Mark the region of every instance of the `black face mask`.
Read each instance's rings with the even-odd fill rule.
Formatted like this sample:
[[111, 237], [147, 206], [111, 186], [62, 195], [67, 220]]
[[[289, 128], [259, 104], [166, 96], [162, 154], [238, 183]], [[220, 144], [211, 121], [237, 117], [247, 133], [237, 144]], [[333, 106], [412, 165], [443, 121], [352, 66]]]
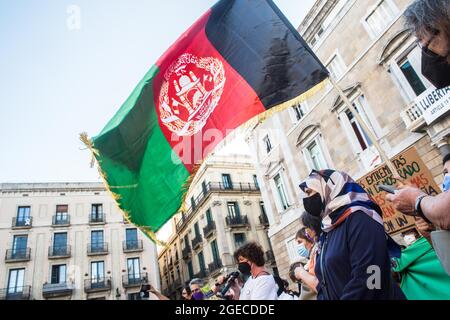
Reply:
[[324, 209], [324, 205], [320, 195], [321, 194], [317, 193], [312, 196], [305, 198], [303, 198], [304, 209], [310, 214], [316, 217], [320, 217]]
[[422, 48], [422, 74], [438, 89], [445, 88], [450, 85], [450, 66], [447, 61], [447, 58], [438, 55], [432, 52], [426, 48]]
[[242, 262], [238, 264], [238, 270], [245, 276], [247, 276], [251, 274], [251, 265], [246, 262]]

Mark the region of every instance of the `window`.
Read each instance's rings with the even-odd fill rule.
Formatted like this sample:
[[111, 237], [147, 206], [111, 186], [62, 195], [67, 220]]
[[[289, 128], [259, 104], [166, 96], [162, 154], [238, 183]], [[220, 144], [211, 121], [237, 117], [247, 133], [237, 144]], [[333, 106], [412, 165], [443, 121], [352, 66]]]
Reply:
[[63, 265], [54, 265], [52, 266], [51, 277], [51, 284], [61, 284], [66, 283], [66, 271], [67, 269], [65, 264]]
[[53, 245], [53, 255], [57, 255], [57, 256], [61, 255], [62, 256], [67, 254], [67, 233], [56, 233], [54, 234]]
[[99, 261], [95, 262], [91, 262], [91, 282], [92, 286], [98, 285], [100, 286], [104, 285], [105, 280], [104, 277], [105, 277], [104, 272], [104, 261]]
[[321, 170], [325, 169], [327, 168], [327, 164], [324, 157], [323, 153], [319, 145], [317, 140], [315, 140], [309, 144], [306, 149], [306, 154], [310, 168], [310, 169]]
[[245, 233], [235, 233], [234, 236], [234, 240], [236, 248], [238, 248], [245, 244], [246, 240], [246, 238]]
[[206, 194], [208, 190], [207, 191], [207, 186], [205, 181], [202, 181], [202, 190], [203, 194]]
[[230, 174], [222, 174], [222, 181], [225, 189], [232, 189], [232, 182]]
[[126, 248], [129, 249], [134, 249], [138, 248], [138, 240], [137, 229], [135, 228], [129, 228], [131, 229], [126, 229]]
[[192, 210], [195, 210], [196, 206], [195, 200], [194, 197], [191, 197], [190, 202], [191, 200], [191, 204]]
[[24, 226], [31, 225], [30, 208], [29, 206], [22, 206], [18, 208], [18, 210], [16, 222], [16, 226]]
[[220, 261], [220, 257], [219, 252], [217, 245], [217, 241], [215, 240], [214, 239], [211, 243], [211, 249], [213, 260], [214, 262], [218, 262]]
[[306, 115], [307, 111], [306, 103], [301, 103], [303, 104], [298, 104], [292, 107], [294, 112], [295, 118], [295, 122], [297, 122], [299, 121]]
[[56, 211], [55, 216], [56, 224], [60, 224], [65, 222], [67, 221], [68, 213], [68, 206], [66, 205], [57, 205], [56, 207]]
[[104, 251], [104, 242], [103, 231], [101, 230], [91, 231], [91, 251], [94, 252], [100, 252]]
[[185, 248], [189, 248], [189, 239], [188, 235], [185, 235], [184, 239], [185, 247]]
[[103, 222], [103, 208], [102, 204], [92, 204], [91, 211], [91, 221], [94, 222]]
[[227, 205], [228, 212], [228, 216], [232, 218], [239, 218], [240, 216], [240, 211], [237, 202], [228, 202]]
[[8, 284], [7, 293], [7, 298], [12, 298], [16, 295], [20, 296], [23, 291], [24, 283], [24, 274], [25, 270], [26, 269], [23, 268], [19, 269], [11, 269], [9, 272]]
[[205, 264], [203, 252], [201, 252], [203, 251], [199, 252], [198, 256], [199, 270], [202, 271], [206, 270], [205, 268]]
[[142, 300], [141, 293], [139, 292], [135, 293], [129, 293], [127, 296], [127, 300]]
[[289, 204], [285, 187], [280, 174], [278, 174], [274, 177], [275, 187], [276, 187], [279, 198], [280, 204], [283, 210], [286, 210], [289, 206]]
[[383, 0], [378, 3], [378, 5], [371, 10], [364, 20], [367, 29], [372, 38], [379, 36], [394, 19], [398, 12], [398, 10], [394, 4], [391, 0]]
[[187, 264], [188, 268], [188, 271], [189, 279], [193, 279], [194, 275], [192, 261], [189, 261]]
[[271, 142], [268, 135], [266, 135], [263, 140], [266, 150], [267, 154], [271, 152], [270, 151], [274, 148], [272, 148]]
[[13, 243], [12, 258], [15, 259], [21, 259], [26, 257], [27, 253], [27, 240], [28, 236], [26, 235], [15, 235], [13, 239]]
[[266, 217], [267, 217], [265, 209], [264, 202], [262, 201], [260, 201], [260, 206], [261, 214]]
[[341, 78], [344, 74], [347, 68], [345, 64], [342, 59], [338, 53], [336, 53], [331, 59], [327, 65], [328, 66], [326, 66], [330, 73], [330, 76], [334, 78], [333, 79], [337, 80]]
[[[345, 112], [345, 116], [346, 118], [349, 122], [351, 126], [354, 136], [355, 136], [362, 151], [366, 150], [368, 147], [372, 145], [372, 142], [365, 131], [362, 128], [355, 118], [350, 110], [346, 110]], [[358, 112], [359, 114], [359, 110], [356, 107], [356, 105], [354, 105]]]
[[212, 218], [211, 209], [207, 209], [206, 214], [207, 225], [208, 224], [209, 224], [213, 221]]
[[260, 188], [259, 187], [258, 179], [256, 175], [253, 175], [253, 177], [254, 183], [256, 188]]
[[196, 238], [199, 237], [200, 237], [200, 230], [198, 222], [197, 221], [194, 225], [194, 233]]
[[140, 272], [140, 263], [139, 258], [131, 258], [127, 259], [127, 268], [128, 280], [129, 284], [137, 283], [141, 281]]

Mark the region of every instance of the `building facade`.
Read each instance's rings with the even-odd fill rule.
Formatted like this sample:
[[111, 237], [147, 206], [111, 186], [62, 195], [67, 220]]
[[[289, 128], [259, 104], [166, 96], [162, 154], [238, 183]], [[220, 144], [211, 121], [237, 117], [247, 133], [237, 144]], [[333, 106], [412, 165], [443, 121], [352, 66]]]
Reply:
[[156, 247], [145, 235], [125, 220], [109, 193], [101, 183], [20, 183], [20, 184], [0, 184], [0, 252], [5, 255], [0, 264], [1, 299], [72, 299], [76, 300], [95, 299], [122, 300], [140, 298], [139, 292], [142, 283], [149, 282], [159, 289], [159, 278]]
[[234, 260], [233, 254], [236, 249], [248, 241], [256, 241], [262, 246], [265, 253], [266, 266], [272, 272], [277, 273], [273, 255], [267, 232], [268, 222], [261, 196], [258, 182], [250, 156], [215, 156], [210, 157], [203, 163], [192, 184], [186, 198], [187, 211], [183, 214], [179, 213], [171, 220], [173, 231], [172, 236], [168, 242], [168, 246], [160, 251], [159, 258], [162, 292], [173, 299], [180, 299], [181, 288], [195, 278], [201, 278], [213, 285], [216, 276], [237, 269], [237, 264]]
[[[403, 27], [402, 14], [412, 0], [318, 0], [299, 27], [299, 31], [356, 108], [377, 139], [388, 156], [392, 157], [412, 146], [414, 147], [438, 184], [442, 182], [442, 154], [449, 150], [450, 123], [449, 110], [449, 88], [437, 92], [421, 73], [420, 51], [413, 35]], [[299, 218], [303, 210], [299, 185], [313, 169], [331, 168], [348, 172], [353, 178], [358, 179], [378, 166], [381, 162], [380, 156], [369, 137], [329, 83], [319, 92], [310, 97], [304, 102], [277, 114], [255, 127], [247, 136], [247, 141], [254, 156], [263, 199], [270, 224], [269, 235], [281, 277], [287, 278], [289, 265], [298, 259], [294, 235], [301, 226]], [[430, 95], [442, 103], [441, 112], [433, 119], [429, 119], [426, 99]]]

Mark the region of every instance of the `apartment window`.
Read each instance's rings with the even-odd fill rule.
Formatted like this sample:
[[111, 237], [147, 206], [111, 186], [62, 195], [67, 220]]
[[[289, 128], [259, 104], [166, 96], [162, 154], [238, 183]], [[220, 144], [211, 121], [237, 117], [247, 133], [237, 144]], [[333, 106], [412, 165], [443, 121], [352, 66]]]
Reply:
[[13, 243], [12, 258], [15, 259], [21, 259], [26, 257], [27, 251], [27, 242], [28, 236], [26, 235], [15, 235], [13, 239]]
[[245, 244], [246, 240], [246, 238], [245, 233], [235, 233], [234, 236], [235, 247], [238, 248]]
[[92, 204], [91, 209], [91, 221], [94, 222], [103, 222], [103, 208], [102, 204]]
[[258, 179], [256, 175], [253, 175], [253, 180], [256, 187], [256, 188], [260, 188], [259, 187]]
[[54, 234], [53, 245], [53, 254], [56, 255], [66, 255], [67, 253], [67, 233], [56, 233]]
[[211, 250], [214, 263], [220, 261], [220, 257], [218, 248], [216, 239], [215, 240], [211, 242]]
[[236, 218], [240, 217], [240, 211], [237, 202], [228, 202], [227, 205], [228, 212], [228, 216], [232, 218]]
[[55, 220], [56, 224], [60, 224], [65, 222], [67, 221], [68, 213], [68, 206], [66, 205], [57, 205], [56, 207]]
[[306, 114], [307, 112], [307, 108], [305, 103], [301, 103], [303, 104], [298, 104], [292, 107], [293, 111], [294, 111], [295, 119], [296, 122], [300, 121]]
[[205, 181], [202, 181], [202, 190], [203, 194], [206, 194], [208, 190], [207, 189], [207, 185]]
[[191, 197], [190, 202], [191, 200], [191, 204], [192, 210], [195, 210], [196, 206], [195, 200], [194, 197]]
[[271, 143], [270, 139], [268, 135], [266, 135], [263, 140], [267, 154], [273, 149]]
[[184, 239], [185, 247], [186, 248], [190, 247], [189, 246], [189, 239], [188, 235], [185, 235]]
[[189, 279], [193, 279], [194, 275], [192, 261], [190, 261], [187, 263], [188, 271]]
[[104, 251], [104, 234], [102, 230], [91, 231], [91, 251], [94, 252], [100, 252]]
[[134, 249], [138, 247], [138, 240], [137, 229], [135, 228], [129, 228], [131, 229], [126, 229], [126, 245], [127, 249]]
[[274, 178], [275, 185], [279, 199], [280, 204], [283, 210], [286, 210], [289, 206], [286, 189], [280, 174], [277, 174]]
[[261, 214], [265, 216], [267, 216], [266, 213], [264, 203], [263, 201], [260, 201], [260, 206]]
[[94, 288], [96, 286], [94, 285], [103, 286], [105, 281], [104, 265], [104, 261], [97, 261], [95, 262], [91, 262], [91, 283]]
[[225, 189], [232, 189], [232, 184], [231, 175], [229, 174], [222, 174], [222, 181]]
[[66, 279], [67, 269], [65, 264], [63, 265], [54, 265], [52, 266], [51, 275], [51, 284], [59, 284], [66, 283]]
[[[351, 127], [353, 136], [352, 138], [358, 142], [358, 145], [361, 151], [365, 151], [368, 147], [372, 145], [372, 142], [367, 134], [360, 125], [356, 119], [351, 111], [347, 109], [344, 113], [345, 113], [345, 119], [347, 120]], [[354, 106], [358, 113], [359, 113], [359, 111], [355, 104], [354, 105]]]
[[7, 293], [7, 298], [12, 298], [16, 295], [20, 296], [23, 291], [24, 283], [24, 276], [25, 270], [26, 269], [23, 268], [19, 269], [11, 269], [9, 272], [8, 282]]
[[213, 221], [211, 211], [211, 209], [207, 209], [206, 214], [207, 225], [208, 224], [209, 224]]
[[331, 59], [326, 66], [330, 73], [330, 76], [334, 78], [333, 79], [337, 80], [341, 78], [344, 74], [346, 70], [347, 67], [338, 53], [336, 53]]
[[194, 233], [196, 238], [199, 237], [200, 237], [200, 230], [198, 222], [197, 221], [194, 225]]
[[139, 258], [130, 258], [128, 259], [127, 260], [127, 271], [129, 283], [134, 281], [139, 281], [140, 279], [140, 263]]
[[383, 0], [378, 2], [378, 3], [369, 13], [364, 20], [367, 29], [372, 38], [379, 36], [394, 19], [397, 14], [398, 14], [398, 10], [394, 3], [390, 0]]
[[16, 226], [22, 226], [31, 225], [30, 207], [28, 206], [22, 206], [18, 208], [18, 210], [16, 222]]
[[206, 270], [205, 265], [204, 256], [202, 251], [200, 252], [199, 252], [198, 256], [198, 260], [200, 271], [202, 271]]
[[327, 168], [327, 164], [325, 160], [325, 158], [317, 140], [313, 140], [305, 149], [310, 169], [318, 170], [322, 170]]

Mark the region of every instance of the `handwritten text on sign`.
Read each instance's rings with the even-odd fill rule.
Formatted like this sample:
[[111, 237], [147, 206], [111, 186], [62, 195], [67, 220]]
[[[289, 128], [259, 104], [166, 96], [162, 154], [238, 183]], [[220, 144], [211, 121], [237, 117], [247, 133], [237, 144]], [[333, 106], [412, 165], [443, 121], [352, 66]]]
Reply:
[[[414, 218], [403, 214], [395, 210], [391, 204], [385, 200], [386, 192], [379, 190], [378, 185], [382, 184], [387, 185], [396, 185], [398, 181], [393, 177], [391, 172], [387, 166], [382, 166], [372, 171], [357, 181], [374, 199], [381, 208], [383, 212], [384, 224], [386, 232], [392, 234], [402, 232], [414, 226]], [[409, 148], [392, 159], [392, 161], [400, 177], [405, 180], [410, 182], [428, 194], [435, 195], [439, 193], [439, 189], [434, 180], [430, 172], [419, 156], [415, 148]]]

